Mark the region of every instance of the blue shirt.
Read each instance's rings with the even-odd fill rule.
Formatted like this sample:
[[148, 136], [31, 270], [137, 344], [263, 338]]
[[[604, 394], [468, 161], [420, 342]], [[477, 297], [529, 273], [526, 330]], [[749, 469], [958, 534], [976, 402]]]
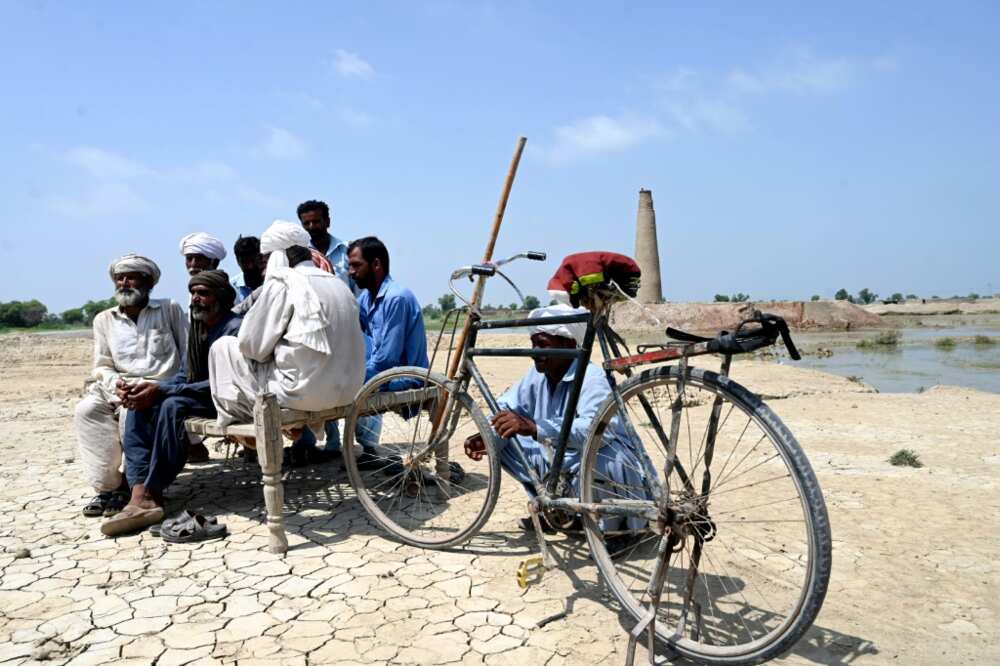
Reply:
[[429, 367], [426, 336], [420, 305], [412, 291], [395, 283], [390, 276], [386, 276], [373, 300], [368, 289], [362, 290], [358, 298], [361, 326], [366, 342], [366, 381], [383, 370], [400, 366], [410, 366]]
[[[186, 365], [186, 349], [185, 351], [185, 359], [180, 372], [170, 379], [160, 384], [161, 393], [166, 397], [183, 396], [204, 400], [209, 405], [212, 401], [208, 377], [202, 381], [189, 382]], [[237, 336], [242, 322], [242, 317], [230, 313], [207, 331], [206, 349], [210, 349], [211, 345], [220, 338], [226, 336]]]
[[245, 284], [243, 273], [239, 273], [231, 279], [231, 284], [236, 292], [237, 297], [235, 303], [239, 303], [252, 294], [253, 290]]
[[[325, 255], [330, 262], [336, 274], [351, 290], [355, 296], [359, 296], [359, 289], [349, 275], [348, 268], [348, 254], [347, 250], [348, 246], [346, 242], [328, 234], [330, 241], [328, 249]], [[320, 251], [313, 243], [310, 243], [310, 248], [315, 250]]]
[[[571, 391], [579, 361], [575, 360], [566, 373], [553, 389], [545, 375], [532, 368], [522, 380], [503, 394], [498, 401], [501, 407], [517, 413], [534, 421], [537, 429], [537, 441], [549, 448], [551, 454], [558, 442], [567, 400]], [[567, 445], [568, 450], [582, 450], [593, 421], [602, 405], [611, 393], [611, 389], [603, 370], [593, 363], [588, 362], [575, 416], [573, 420]], [[610, 429], [616, 431], [621, 427], [613, 421]]]

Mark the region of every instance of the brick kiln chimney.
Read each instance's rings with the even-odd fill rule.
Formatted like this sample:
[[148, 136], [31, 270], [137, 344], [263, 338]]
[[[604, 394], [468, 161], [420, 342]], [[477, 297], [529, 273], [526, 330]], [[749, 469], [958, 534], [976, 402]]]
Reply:
[[638, 301], [642, 303], [659, 303], [663, 301], [655, 217], [653, 206], [651, 191], [646, 189], [640, 189], [636, 229], [635, 258], [642, 272], [640, 286], [637, 297]]

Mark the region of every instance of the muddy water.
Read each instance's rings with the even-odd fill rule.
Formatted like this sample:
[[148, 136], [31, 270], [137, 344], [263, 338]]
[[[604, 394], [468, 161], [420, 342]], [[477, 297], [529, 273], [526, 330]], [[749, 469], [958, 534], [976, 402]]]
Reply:
[[[800, 334], [795, 337], [807, 353], [799, 364], [846, 377], [858, 377], [883, 392], [912, 392], [940, 384], [963, 386], [1000, 394], [1000, 329], [991, 323], [953, 323], [958, 325], [906, 327], [898, 329], [902, 337], [896, 347], [881, 347], [873, 350], [856, 348], [857, 342], [864, 338], [874, 337], [875, 333], [857, 334]], [[957, 343], [951, 348], [937, 346], [936, 341], [950, 337]], [[975, 336], [986, 336], [995, 343], [990, 345], [974, 343]], [[833, 356], [816, 355], [819, 347], [832, 350]]]

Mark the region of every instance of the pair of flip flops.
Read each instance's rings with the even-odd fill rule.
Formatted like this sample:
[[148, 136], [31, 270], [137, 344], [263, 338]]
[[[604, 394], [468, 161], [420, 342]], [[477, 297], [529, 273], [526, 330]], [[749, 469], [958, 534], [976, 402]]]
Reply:
[[218, 523], [217, 517], [207, 517], [201, 514], [185, 511], [150, 528], [150, 533], [161, 538], [166, 542], [173, 543], [191, 543], [222, 538], [228, 534], [226, 525]]

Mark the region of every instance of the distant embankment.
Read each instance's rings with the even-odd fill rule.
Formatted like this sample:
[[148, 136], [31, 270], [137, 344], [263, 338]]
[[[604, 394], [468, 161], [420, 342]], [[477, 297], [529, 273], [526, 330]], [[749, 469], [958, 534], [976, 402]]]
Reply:
[[800, 330], [850, 330], [885, 327], [889, 325], [882, 317], [846, 301], [766, 301], [745, 303], [691, 303], [673, 302], [643, 306], [662, 322], [662, 327], [641, 311], [640, 306], [629, 302], [618, 304], [613, 310], [611, 323], [617, 329], [636, 332], [657, 331], [669, 325], [680, 329], [710, 333], [716, 333], [721, 330], [732, 330], [754, 309], [783, 316], [792, 328]]
[[923, 301], [913, 300], [895, 304], [875, 304], [863, 306], [868, 312], [880, 315], [908, 315], [913, 316], [959, 314], [1000, 314], [1000, 298], [984, 298], [975, 300], [961, 299], [927, 299]]

